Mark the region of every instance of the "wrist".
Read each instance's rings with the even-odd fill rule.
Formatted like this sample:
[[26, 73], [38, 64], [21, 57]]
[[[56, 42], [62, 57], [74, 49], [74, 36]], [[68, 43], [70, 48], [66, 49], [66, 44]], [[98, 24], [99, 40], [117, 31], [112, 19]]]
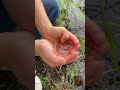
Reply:
[[46, 39], [47, 35], [48, 37], [51, 32], [51, 28], [53, 28], [53, 25], [49, 25], [51, 26], [47, 26], [46, 29], [45, 27], [42, 33], [40, 33], [44, 39], [45, 37]]

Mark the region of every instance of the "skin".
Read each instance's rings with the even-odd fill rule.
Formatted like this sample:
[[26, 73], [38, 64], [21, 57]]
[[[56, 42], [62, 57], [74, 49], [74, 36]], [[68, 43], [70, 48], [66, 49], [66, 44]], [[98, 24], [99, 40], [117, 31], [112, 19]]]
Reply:
[[[41, 34], [45, 40], [39, 41], [41, 40], [35, 40], [35, 52], [40, 55], [44, 62], [45, 62], [50, 66], [52, 67], [64, 65], [75, 61], [76, 56], [77, 58], [78, 53], [77, 51], [79, 48], [80, 47], [78, 39], [70, 32], [65, 28], [63, 27], [56, 27], [52, 25], [48, 18], [44, 8], [41, 0], [35, 0], [35, 23], [38, 30]], [[58, 56], [56, 55], [58, 54], [54, 53], [55, 49], [53, 46], [56, 44], [64, 44], [66, 42], [73, 42], [69, 44], [74, 45], [74, 47], [75, 49], [70, 51], [69, 55], [68, 55], [64, 57]], [[46, 57], [46, 53], [47, 51], [47, 55]], [[42, 48], [45, 47], [47, 48]]]

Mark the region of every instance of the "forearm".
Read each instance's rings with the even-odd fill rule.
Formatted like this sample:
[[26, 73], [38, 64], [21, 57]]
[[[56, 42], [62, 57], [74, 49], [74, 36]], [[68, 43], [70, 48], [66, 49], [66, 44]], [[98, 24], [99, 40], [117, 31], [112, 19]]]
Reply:
[[43, 36], [45, 35], [45, 33], [49, 32], [50, 27], [52, 27], [52, 25], [49, 19], [48, 18], [47, 14], [46, 13], [43, 5], [41, 0], [35, 0], [35, 24], [40, 34]]

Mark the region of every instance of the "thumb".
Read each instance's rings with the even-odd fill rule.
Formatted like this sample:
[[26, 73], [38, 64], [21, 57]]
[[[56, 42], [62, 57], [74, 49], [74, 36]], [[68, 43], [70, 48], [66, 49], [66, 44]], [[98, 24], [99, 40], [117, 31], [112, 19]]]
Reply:
[[60, 65], [58, 66], [62, 65], [65, 65], [67, 63], [65, 59], [62, 57], [58, 57], [58, 60]]

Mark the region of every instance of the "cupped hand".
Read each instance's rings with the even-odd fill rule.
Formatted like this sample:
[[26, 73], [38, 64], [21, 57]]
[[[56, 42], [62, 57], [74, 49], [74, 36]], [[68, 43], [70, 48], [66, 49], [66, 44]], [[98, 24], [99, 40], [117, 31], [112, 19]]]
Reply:
[[79, 41], [76, 36], [67, 30], [66, 28], [62, 27], [54, 27], [54, 26], [50, 28], [47, 33], [43, 35], [44, 38], [55, 44], [58, 43], [58, 44], [61, 43], [61, 44], [66, 42], [67, 41], [71, 41], [71, 45], [72, 43], [76, 49], [79, 49], [80, 47]]
[[78, 57], [78, 53], [76, 49], [77, 48], [75, 48], [69, 43], [72, 43], [68, 41], [62, 44], [56, 44], [52, 43], [48, 40], [47, 39], [44, 39], [40, 40], [35, 40], [35, 49], [36, 53], [38, 53], [41, 57], [43, 61], [51, 67], [59, 66], [71, 63], [75, 61]]
[[89, 85], [100, 79], [102, 76], [102, 74], [104, 70], [104, 62], [103, 60], [104, 56], [107, 52], [109, 48], [109, 45], [106, 39], [105, 35], [101, 29], [90, 19], [86, 17], [86, 34], [85, 32], [86, 36], [86, 69], [85, 67], [86, 75], [85, 73], [86, 77], [86, 85]]

